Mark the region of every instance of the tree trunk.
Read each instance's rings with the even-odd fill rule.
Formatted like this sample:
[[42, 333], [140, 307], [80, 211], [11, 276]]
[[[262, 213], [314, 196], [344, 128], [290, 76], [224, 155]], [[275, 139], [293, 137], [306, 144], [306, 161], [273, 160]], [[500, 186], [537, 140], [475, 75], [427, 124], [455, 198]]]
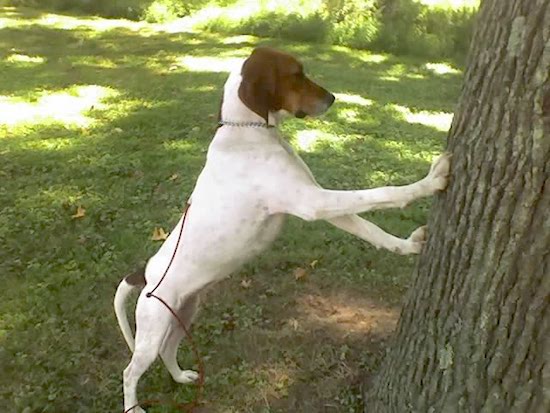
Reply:
[[393, 344], [365, 397], [365, 413], [447, 412], [502, 413], [550, 412], [550, 27], [550, 0], [484, 0], [479, 14], [462, 93], [449, 136], [449, 151], [453, 154], [452, 177], [449, 188], [434, 203], [430, 220], [431, 237], [420, 258], [412, 286], [403, 309]]

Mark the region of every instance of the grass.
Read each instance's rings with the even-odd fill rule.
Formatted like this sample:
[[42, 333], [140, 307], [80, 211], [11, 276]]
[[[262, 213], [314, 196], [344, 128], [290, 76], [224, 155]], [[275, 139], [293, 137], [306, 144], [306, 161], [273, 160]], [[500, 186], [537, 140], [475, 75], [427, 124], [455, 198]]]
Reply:
[[[305, 159], [322, 185], [341, 189], [405, 183], [423, 177], [433, 156], [441, 151], [460, 83], [460, 72], [443, 62], [430, 62], [326, 46], [168, 30], [165, 26], [44, 13], [25, 8], [1, 8], [0, 13], [0, 191], [0, 270], [3, 287], [0, 293], [0, 412], [115, 412], [121, 409], [121, 372], [130, 357], [113, 315], [112, 298], [120, 278], [152, 255], [160, 244], [150, 239], [155, 226], [168, 230], [174, 225], [200, 171], [212, 135], [226, 70], [235, 59], [245, 57], [258, 42], [290, 51], [302, 59], [312, 77], [337, 94], [338, 101], [327, 115], [317, 120], [291, 120], [281, 129]], [[401, 257], [375, 248], [326, 224], [305, 222], [291, 218], [274, 247], [210, 292], [193, 332], [206, 365], [205, 406], [207, 412], [359, 412], [361, 381], [375, 370], [398, 315], [400, 300], [408, 285], [415, 257]], [[405, 209], [372, 213], [366, 216], [392, 233], [404, 236], [426, 222], [430, 201], [424, 200]], [[158, 362], [140, 382], [139, 397], [191, 400], [194, 388], [173, 383], [163, 366]], [[179, 364], [188, 368], [196, 364], [188, 348], [182, 344]], [[168, 412], [169, 408], [155, 407], [150, 412]], [[83, 216], [73, 218], [80, 206]]]

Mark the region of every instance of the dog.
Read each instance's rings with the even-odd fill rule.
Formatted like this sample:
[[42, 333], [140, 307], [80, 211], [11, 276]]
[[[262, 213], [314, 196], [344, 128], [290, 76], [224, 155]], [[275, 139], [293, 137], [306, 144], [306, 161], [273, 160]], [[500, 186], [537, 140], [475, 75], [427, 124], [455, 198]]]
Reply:
[[[293, 215], [308, 221], [323, 220], [374, 245], [401, 254], [419, 253], [427, 236], [425, 227], [418, 228], [405, 240], [389, 234], [356, 214], [377, 209], [403, 207], [415, 199], [429, 196], [446, 188], [450, 162], [448, 155], [442, 155], [434, 161], [426, 177], [409, 185], [345, 191], [325, 189], [318, 185], [310, 170], [294, 150], [278, 133], [277, 126], [286, 117], [313, 117], [323, 114], [335, 102], [335, 96], [308, 78], [301, 63], [289, 54], [266, 47], [257, 47], [238, 69], [230, 74], [224, 87], [218, 128], [208, 150], [206, 163], [197, 181], [189, 202], [190, 206], [156, 254], [150, 258], [143, 273], [137, 273], [123, 279], [117, 289], [114, 302], [115, 312], [124, 337], [133, 355], [123, 374], [124, 406], [126, 410], [137, 404], [136, 388], [139, 379], [159, 354], [175, 382], [188, 383], [199, 378], [196, 372], [179, 368], [176, 357], [178, 346], [185, 333], [174, 317], [161, 302], [147, 297], [147, 288], [143, 289], [137, 301], [135, 343], [127, 317], [124, 304], [130, 292], [137, 287], [156, 285], [167, 269], [166, 276], [155, 292], [176, 311], [188, 329], [197, 311], [201, 293], [206, 287], [227, 277], [244, 263], [268, 247], [278, 234], [286, 215]], [[133, 412], [144, 412], [140, 407], [134, 407]], [[177, 246], [181, 231], [182, 245]]]

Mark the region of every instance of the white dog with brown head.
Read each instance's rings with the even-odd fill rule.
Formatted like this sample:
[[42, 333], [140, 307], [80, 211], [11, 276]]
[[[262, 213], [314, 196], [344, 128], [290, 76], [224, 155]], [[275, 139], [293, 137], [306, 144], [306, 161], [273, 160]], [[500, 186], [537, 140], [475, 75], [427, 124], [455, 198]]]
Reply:
[[[146, 296], [148, 289], [143, 290], [137, 301], [135, 345], [124, 307], [125, 299], [133, 288], [144, 285], [155, 286], [169, 266], [168, 272], [155, 293], [174, 309], [189, 327], [198, 306], [200, 292], [207, 286], [223, 279], [268, 246], [278, 234], [286, 215], [293, 215], [308, 221], [324, 220], [374, 245], [402, 254], [419, 253], [426, 238], [425, 228], [419, 228], [406, 240], [389, 234], [355, 214], [371, 210], [404, 206], [416, 199], [431, 195], [446, 188], [449, 170], [449, 158], [443, 155], [435, 161], [426, 177], [409, 185], [346, 191], [324, 189], [318, 185], [309, 169], [278, 132], [277, 125], [286, 116], [316, 116], [325, 112], [335, 100], [333, 95], [306, 77], [302, 64], [290, 55], [268, 48], [256, 48], [237, 71], [231, 73], [224, 87], [220, 125], [209, 147], [206, 163], [192, 193], [186, 219], [182, 217], [160, 249], [148, 262], [144, 274], [134, 274], [120, 282], [115, 298], [115, 311], [124, 336], [134, 355], [124, 372], [124, 405], [126, 410], [137, 404], [136, 388], [138, 380], [159, 354], [175, 381], [185, 383], [196, 380], [198, 376], [194, 371], [180, 369], [176, 359], [177, 348], [185, 333], [163, 303]], [[184, 222], [181, 246], [174, 252]], [[144, 411], [136, 406], [132, 412]]]

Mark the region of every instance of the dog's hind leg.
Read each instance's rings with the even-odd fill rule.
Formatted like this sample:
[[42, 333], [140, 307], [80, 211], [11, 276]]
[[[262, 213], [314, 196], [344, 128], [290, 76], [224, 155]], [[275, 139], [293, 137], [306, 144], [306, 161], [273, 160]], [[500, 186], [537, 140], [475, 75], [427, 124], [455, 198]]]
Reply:
[[[166, 367], [175, 381], [179, 383], [187, 383], [192, 382], [198, 379], [198, 373], [192, 370], [182, 370], [179, 366], [177, 360], [177, 353], [180, 342], [185, 336], [185, 332], [176, 319], [172, 319], [170, 330], [163, 343], [160, 351], [160, 355]], [[200, 302], [199, 293], [194, 293], [188, 298], [186, 298], [182, 306], [178, 309], [177, 313], [188, 331], [195, 316]]]
[[[154, 361], [158, 355], [163, 342], [169, 332], [173, 316], [165, 307], [162, 303], [153, 297], [147, 298], [144, 290], [138, 299], [136, 310], [136, 325], [135, 348], [131, 361], [124, 371], [123, 376], [124, 398], [124, 409], [126, 411], [137, 404], [137, 385], [140, 378]], [[139, 407], [135, 407], [128, 413], [142, 413], [145, 411]], [[171, 306], [175, 305], [175, 300], [163, 297], [167, 303]]]

